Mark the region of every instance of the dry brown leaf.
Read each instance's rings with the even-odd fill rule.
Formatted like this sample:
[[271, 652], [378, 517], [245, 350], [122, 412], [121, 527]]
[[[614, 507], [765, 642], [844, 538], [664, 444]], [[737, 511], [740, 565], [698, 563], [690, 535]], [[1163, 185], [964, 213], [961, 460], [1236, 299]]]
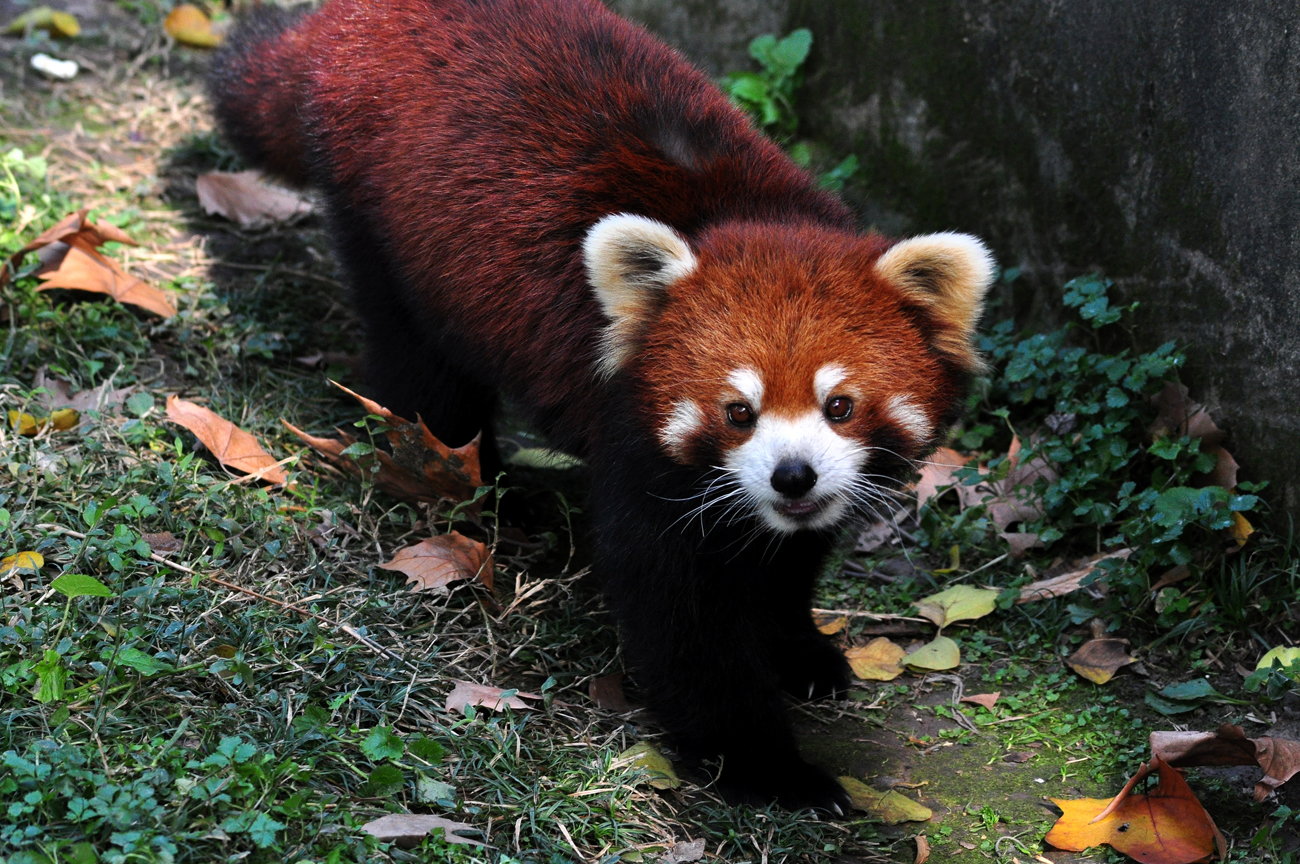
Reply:
[[994, 706], [1000, 697], [1000, 691], [983, 694], [974, 694], [961, 697], [960, 702], [965, 702], [979, 705], [991, 711]]
[[517, 692], [513, 695], [502, 698], [503, 694], [510, 691], [497, 687], [456, 680], [455, 687], [445, 700], [444, 709], [449, 712], [461, 712], [466, 707], [471, 705], [488, 708], [495, 711], [507, 707], [517, 710], [527, 710], [533, 708], [524, 699], [541, 699], [537, 694]]
[[1166, 382], [1160, 392], [1150, 398], [1157, 411], [1157, 416], [1148, 429], [1148, 434], [1154, 438], [1175, 435], [1201, 439], [1203, 448], [1210, 448], [1222, 443], [1227, 436], [1214, 422], [1204, 407], [1189, 398], [1187, 386], [1174, 382]]
[[257, 171], [241, 171], [237, 172], [212, 172], [200, 175], [196, 181], [196, 190], [200, 206], [205, 213], [221, 215], [245, 228], [254, 228], [285, 221], [312, 212], [312, 202], [298, 192], [270, 183]]
[[1264, 770], [1264, 775], [1257, 783], [1254, 790], [1255, 800], [1261, 801], [1283, 784], [1300, 772], [1300, 740], [1266, 736], [1248, 739], [1241, 727], [1225, 723], [1214, 732], [1186, 732], [1164, 731], [1150, 733], [1151, 753], [1176, 767], [1257, 764]]
[[877, 637], [865, 645], [852, 647], [843, 652], [855, 676], [862, 680], [874, 680], [885, 681], [892, 680], [902, 674], [904, 670], [900, 662], [907, 653], [905, 649], [885, 637]]
[[929, 859], [930, 853], [930, 845], [925, 835], [916, 835], [914, 838], [916, 846], [916, 853], [914, 859], [914, 864], [924, 864]]
[[163, 555], [178, 551], [182, 548], [182, 542], [170, 531], [154, 533], [145, 532], [140, 536], [155, 554]]
[[38, 397], [38, 403], [49, 409], [62, 408], [70, 408], [79, 412], [93, 411], [106, 412], [116, 410], [136, 389], [132, 387], [113, 388], [110, 382], [105, 382], [97, 387], [87, 390], [73, 392], [69, 383], [60, 379], [50, 377], [48, 369], [42, 368], [37, 371], [33, 384], [34, 389], [39, 388], [46, 391]]
[[[124, 232], [112, 225], [91, 223], [86, 217], [89, 210], [83, 209], [67, 216], [15, 253], [9, 261], [15, 270], [25, 254], [37, 251], [42, 262], [36, 274], [43, 282], [37, 290], [58, 288], [105, 294], [124, 304], [132, 305], [163, 317], [170, 317], [176, 314], [175, 306], [165, 293], [128, 274], [115, 262], [98, 251], [98, 247], [109, 241], [135, 245]], [[8, 268], [0, 271], [0, 287], [8, 280]]]
[[960, 490], [960, 485], [955, 475], [957, 471], [968, 463], [971, 458], [947, 447], [940, 447], [934, 451], [925, 463], [921, 466], [918, 479], [914, 485], [918, 509], [939, 495], [941, 486], [946, 491], [947, 487], [957, 485]]
[[206, 408], [172, 395], [167, 398], [166, 412], [169, 419], [192, 432], [223, 465], [250, 476], [278, 485], [284, 485], [288, 478], [280, 464], [266, 452], [253, 436]]
[[[1187, 864], [1207, 860], [1217, 852], [1220, 858], [1227, 857], [1226, 841], [1178, 771], [1156, 757], [1131, 778], [1121, 792], [1109, 801], [1099, 799], [1051, 800], [1064, 812], [1044, 840], [1058, 849], [1078, 851], [1105, 844], [1144, 864]], [[1132, 793], [1136, 783], [1153, 773], [1158, 777], [1157, 786], [1147, 794]]]
[[593, 702], [601, 708], [619, 713], [625, 713], [632, 710], [633, 706], [629, 703], [624, 692], [622, 684], [624, 676], [621, 672], [593, 678], [589, 683], [588, 693]]
[[1098, 554], [1085, 559], [1076, 566], [1060, 574], [1023, 586], [1016, 602], [1021, 603], [1063, 596], [1079, 589], [1083, 580], [1097, 570], [1102, 561], [1113, 558], [1122, 560], [1128, 557], [1133, 551], [1127, 548], [1111, 552]]
[[463, 836], [458, 831], [478, 831], [472, 825], [447, 819], [436, 815], [403, 813], [386, 815], [363, 825], [362, 830], [383, 842], [390, 842], [404, 848], [416, 846], [437, 829], [443, 829], [445, 842], [482, 846], [486, 845], [479, 840]]
[[1104, 684], [1110, 680], [1119, 669], [1137, 661], [1128, 652], [1128, 640], [1113, 638], [1094, 638], [1085, 643], [1067, 659], [1068, 665], [1082, 676], [1098, 684]]
[[453, 530], [448, 534], [431, 537], [397, 551], [391, 560], [378, 566], [382, 568], [404, 573], [415, 591], [439, 590], [446, 591], [449, 584], [460, 581], [477, 579], [489, 589], [493, 588], [493, 556], [486, 546]]
[[339, 430], [340, 440], [311, 436], [282, 420], [283, 424], [331, 464], [352, 475], [372, 477], [377, 486], [389, 494], [407, 502], [435, 504], [442, 500], [469, 501], [482, 482], [478, 456], [478, 439], [458, 448], [450, 448], [434, 437], [422, 422], [412, 422], [396, 415], [374, 401], [361, 396], [336, 382], [331, 382], [359, 402], [368, 412], [382, 418], [387, 427], [385, 435], [392, 452], [377, 450], [368, 455], [353, 457], [342, 452], [358, 440], [346, 431]]

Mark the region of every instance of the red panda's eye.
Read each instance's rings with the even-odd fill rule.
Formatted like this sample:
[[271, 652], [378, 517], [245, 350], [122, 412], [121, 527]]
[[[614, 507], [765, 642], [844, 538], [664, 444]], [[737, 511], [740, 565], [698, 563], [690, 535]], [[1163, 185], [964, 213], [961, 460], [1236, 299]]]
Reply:
[[742, 428], [752, 426], [756, 419], [755, 413], [751, 407], [744, 403], [731, 403], [726, 406], [726, 415], [728, 420], [731, 425]]
[[827, 418], [833, 421], [840, 422], [846, 420], [851, 416], [853, 409], [853, 402], [851, 398], [844, 396], [836, 396], [828, 400], [825, 407], [825, 414]]

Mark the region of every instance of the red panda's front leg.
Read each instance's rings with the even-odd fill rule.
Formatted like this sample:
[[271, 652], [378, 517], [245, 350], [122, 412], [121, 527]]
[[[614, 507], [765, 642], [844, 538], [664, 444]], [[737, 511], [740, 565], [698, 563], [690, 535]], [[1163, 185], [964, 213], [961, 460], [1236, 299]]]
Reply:
[[[816, 631], [790, 607], [801, 602], [807, 620], [807, 601], [824, 542], [814, 537], [782, 538], [752, 534], [753, 526], [682, 524], [677, 482], [691, 482], [676, 468], [624, 438], [616, 459], [603, 452], [592, 459], [596, 480], [592, 501], [598, 540], [597, 572], [604, 582], [608, 605], [616, 620], [625, 661], [651, 709], [681, 755], [717, 774], [718, 787], [730, 801], [764, 804], [774, 802], [793, 809], [812, 807], [831, 814], [848, 813], [847, 795], [831, 775], [801, 758], [785, 710], [786, 671], [778, 667], [775, 656]], [[832, 678], [842, 674], [834, 662], [823, 667]]]

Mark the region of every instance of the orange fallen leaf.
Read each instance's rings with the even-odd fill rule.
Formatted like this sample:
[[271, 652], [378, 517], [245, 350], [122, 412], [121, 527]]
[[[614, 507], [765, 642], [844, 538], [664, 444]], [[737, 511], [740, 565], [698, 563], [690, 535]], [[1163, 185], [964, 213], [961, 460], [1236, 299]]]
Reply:
[[202, 10], [193, 4], [183, 3], [174, 7], [164, 20], [163, 25], [165, 32], [178, 42], [195, 47], [211, 48], [221, 44], [221, 36], [213, 31], [212, 22]]
[[[131, 305], [162, 317], [170, 317], [176, 315], [176, 307], [164, 292], [126, 273], [118, 263], [99, 252], [97, 248], [110, 241], [133, 245], [131, 238], [115, 226], [90, 222], [86, 217], [89, 210], [83, 209], [67, 216], [16, 252], [9, 260], [14, 270], [25, 255], [36, 250], [42, 261], [35, 274], [43, 281], [38, 290], [58, 288], [105, 294], [124, 304]], [[0, 287], [8, 280], [8, 268], [0, 271]]]
[[1110, 680], [1119, 669], [1137, 661], [1128, 652], [1128, 640], [1113, 638], [1094, 638], [1085, 643], [1067, 659], [1067, 664], [1079, 674], [1097, 684], [1104, 684]]
[[277, 485], [284, 485], [287, 481], [287, 475], [277, 460], [265, 451], [253, 436], [209, 409], [172, 395], [167, 398], [166, 412], [169, 419], [192, 432], [220, 463], [255, 479], [261, 479]]
[[196, 191], [200, 206], [205, 213], [218, 214], [246, 228], [253, 228], [284, 221], [312, 211], [311, 201], [297, 192], [268, 182], [258, 171], [241, 171], [237, 172], [212, 172], [199, 175], [196, 181]]
[[528, 699], [534, 700], [541, 699], [539, 695], [515, 691], [513, 695], [503, 696], [510, 691], [497, 687], [456, 680], [454, 688], [447, 698], [444, 705], [445, 711], [458, 712], [471, 705], [496, 710], [508, 707], [517, 710], [527, 710], [533, 707], [523, 700]]
[[916, 846], [916, 852], [913, 864], [924, 864], [929, 859], [930, 853], [930, 846], [928, 839], [925, 835], [916, 835], [914, 838]]
[[331, 382], [360, 403], [368, 413], [380, 416], [387, 427], [384, 434], [391, 451], [376, 450], [366, 455], [354, 456], [344, 453], [358, 438], [339, 429], [339, 440], [310, 436], [282, 419], [283, 424], [332, 465], [353, 475], [371, 477], [379, 488], [399, 499], [415, 503], [435, 504], [442, 500], [470, 501], [482, 483], [478, 455], [478, 438], [458, 448], [449, 448], [435, 437], [421, 421], [412, 422], [335, 382]]
[[[1044, 840], [1058, 849], [1078, 851], [1105, 844], [1143, 864], [1189, 864], [1208, 860], [1217, 853], [1220, 858], [1226, 857], [1226, 842], [1211, 818], [1194, 795], [1179, 771], [1157, 757], [1140, 769], [1114, 799], [1050, 799], [1064, 812]], [[1138, 782], [1153, 773], [1157, 775], [1157, 785], [1147, 794], [1131, 792]]]
[[934, 451], [926, 461], [921, 465], [915, 487], [918, 509], [939, 495], [941, 487], [945, 492], [950, 487], [957, 486], [960, 494], [960, 485], [955, 475], [957, 471], [968, 463], [971, 457], [962, 454], [950, 448], [940, 447]]
[[493, 589], [493, 557], [486, 546], [453, 530], [448, 534], [427, 538], [416, 544], [397, 551], [391, 560], [378, 566], [382, 568], [404, 573], [410, 582], [415, 583], [414, 591], [445, 590], [449, 584], [459, 581], [476, 579], [486, 585], [489, 590]]
[[820, 612], [822, 613], [814, 613], [814, 624], [819, 632], [825, 635], [832, 635], [844, 631], [849, 622], [847, 617], [843, 615], [837, 615], [830, 613]]

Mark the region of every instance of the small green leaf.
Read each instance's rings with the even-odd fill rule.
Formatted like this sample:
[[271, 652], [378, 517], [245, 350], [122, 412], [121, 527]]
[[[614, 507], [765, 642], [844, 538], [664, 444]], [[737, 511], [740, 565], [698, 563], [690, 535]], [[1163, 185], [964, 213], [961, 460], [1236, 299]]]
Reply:
[[456, 798], [456, 788], [449, 783], [430, 777], [422, 776], [417, 778], [415, 785], [415, 798], [422, 803], [430, 804], [445, 801], [455, 802]]
[[412, 755], [432, 764], [438, 764], [443, 760], [445, 752], [443, 746], [436, 741], [423, 736], [417, 736], [406, 741], [406, 750]]
[[46, 650], [41, 661], [35, 664], [33, 668], [38, 678], [38, 690], [36, 696], [37, 701], [43, 704], [63, 699], [68, 672], [62, 657], [58, 652], [51, 650]]
[[128, 647], [119, 651], [113, 661], [115, 665], [129, 667], [147, 677], [163, 672], [169, 672], [174, 671], [174, 667], [145, 652], [133, 647]]
[[400, 791], [405, 782], [405, 775], [401, 769], [390, 763], [386, 763], [377, 767], [371, 772], [361, 790], [363, 795], [367, 797], [384, 797]]
[[401, 757], [405, 749], [402, 739], [397, 736], [387, 727], [382, 726], [374, 728], [360, 745], [362, 751], [367, 757], [376, 762], [388, 759], [397, 759]]
[[92, 596], [111, 597], [117, 595], [109, 587], [99, 580], [89, 575], [72, 573], [65, 573], [54, 579], [51, 583], [51, 587], [59, 591], [69, 598], [73, 598], [81, 596]]
[[616, 763], [636, 766], [647, 772], [648, 776], [645, 782], [654, 788], [662, 790], [679, 788], [682, 783], [669, 760], [649, 742], [641, 742], [619, 754], [616, 758]]

